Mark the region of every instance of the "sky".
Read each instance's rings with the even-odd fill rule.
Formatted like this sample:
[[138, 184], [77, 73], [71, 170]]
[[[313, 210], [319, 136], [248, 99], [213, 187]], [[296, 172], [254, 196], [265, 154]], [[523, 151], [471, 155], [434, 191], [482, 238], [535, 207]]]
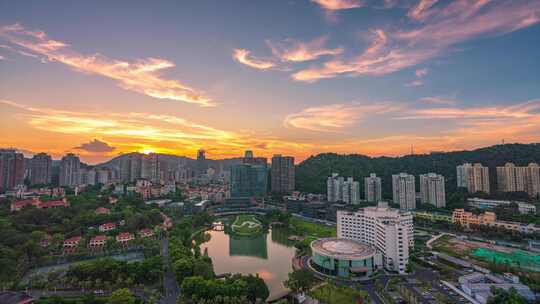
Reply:
[[297, 162], [317, 153], [328, 152], [396, 156], [409, 154], [412, 146], [415, 153], [470, 149], [507, 142], [540, 142], [540, 1], [504, 0], [295, 0], [97, 1], [0, 1], [0, 147], [15, 147], [28, 154], [46, 151], [56, 158], [68, 152], [78, 153], [84, 162], [97, 163], [125, 152], [157, 152], [195, 157], [197, 149], [204, 148], [209, 158], [242, 156], [244, 150], [253, 150], [255, 155], [269, 157], [275, 154], [294, 155]]

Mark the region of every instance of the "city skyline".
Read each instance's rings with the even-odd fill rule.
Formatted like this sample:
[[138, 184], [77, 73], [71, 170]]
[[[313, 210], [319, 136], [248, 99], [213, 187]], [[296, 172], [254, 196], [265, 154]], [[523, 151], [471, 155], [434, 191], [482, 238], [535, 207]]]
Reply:
[[84, 163], [96, 164], [127, 152], [164, 153], [194, 157], [202, 147], [211, 158], [241, 157], [245, 149], [268, 158], [275, 154], [291, 155], [298, 162], [314, 154], [329, 152], [397, 156], [410, 153], [412, 145], [417, 153], [471, 149], [506, 142], [540, 142], [540, 75], [534, 72], [540, 70], [540, 1], [418, 1], [296, 0], [228, 3], [221, 1], [138, 3], [117, 2], [97, 7], [88, 3], [54, 2], [0, 1], [0, 148], [16, 147], [23, 152], [45, 152], [57, 159], [70, 152], [78, 154]]

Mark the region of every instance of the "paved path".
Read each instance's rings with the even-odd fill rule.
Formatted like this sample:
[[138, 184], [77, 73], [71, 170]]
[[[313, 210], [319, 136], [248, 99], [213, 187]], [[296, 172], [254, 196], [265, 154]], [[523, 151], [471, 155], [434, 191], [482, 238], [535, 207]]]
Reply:
[[168, 266], [166, 271], [164, 274], [163, 286], [164, 284], [165, 293], [163, 297], [158, 303], [165, 304], [176, 304], [177, 299], [180, 294], [180, 290], [177, 282], [176, 277], [173, 271], [170, 263], [169, 250], [169, 243], [167, 238], [162, 239], [162, 248], [161, 253], [163, 257], [164, 263]]

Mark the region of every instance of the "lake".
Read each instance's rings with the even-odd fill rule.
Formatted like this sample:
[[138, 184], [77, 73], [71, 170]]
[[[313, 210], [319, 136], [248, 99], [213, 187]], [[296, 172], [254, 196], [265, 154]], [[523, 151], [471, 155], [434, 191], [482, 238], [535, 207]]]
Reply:
[[292, 271], [291, 261], [294, 256], [295, 252], [292, 242], [288, 241], [288, 235], [285, 229], [272, 229], [266, 234], [261, 234], [254, 237], [245, 237], [231, 236], [222, 231], [212, 231], [206, 232], [211, 235], [211, 240], [201, 245], [201, 252], [208, 250], [208, 255], [212, 258], [214, 270], [217, 275], [227, 273], [258, 274], [266, 283], [269, 289], [270, 294], [268, 300], [275, 299], [286, 293], [287, 289], [283, 286], [283, 282], [288, 278], [288, 273]]

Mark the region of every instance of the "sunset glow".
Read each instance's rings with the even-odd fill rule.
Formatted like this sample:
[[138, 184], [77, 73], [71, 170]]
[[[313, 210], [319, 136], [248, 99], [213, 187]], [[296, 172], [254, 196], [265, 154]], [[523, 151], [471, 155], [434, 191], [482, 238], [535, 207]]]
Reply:
[[[278, 153], [294, 155], [297, 162], [320, 152], [355, 153], [396, 156], [409, 153], [412, 144], [416, 153], [435, 151], [468, 149], [505, 142], [540, 142], [540, 1], [409, 1], [398, 5], [397, 1], [315, 0], [293, 1], [263, 1], [254, 6], [251, 2], [203, 1], [145, 3], [117, 2], [97, 7], [88, 3], [4, 1], [0, 8], [0, 147], [18, 147], [26, 154], [46, 152], [57, 158], [68, 152], [79, 154], [84, 162], [95, 164], [126, 152], [165, 153], [195, 157], [197, 149], [204, 148], [209, 158], [239, 157], [245, 149], [266, 157]], [[37, 15], [38, 10], [63, 13]]]

